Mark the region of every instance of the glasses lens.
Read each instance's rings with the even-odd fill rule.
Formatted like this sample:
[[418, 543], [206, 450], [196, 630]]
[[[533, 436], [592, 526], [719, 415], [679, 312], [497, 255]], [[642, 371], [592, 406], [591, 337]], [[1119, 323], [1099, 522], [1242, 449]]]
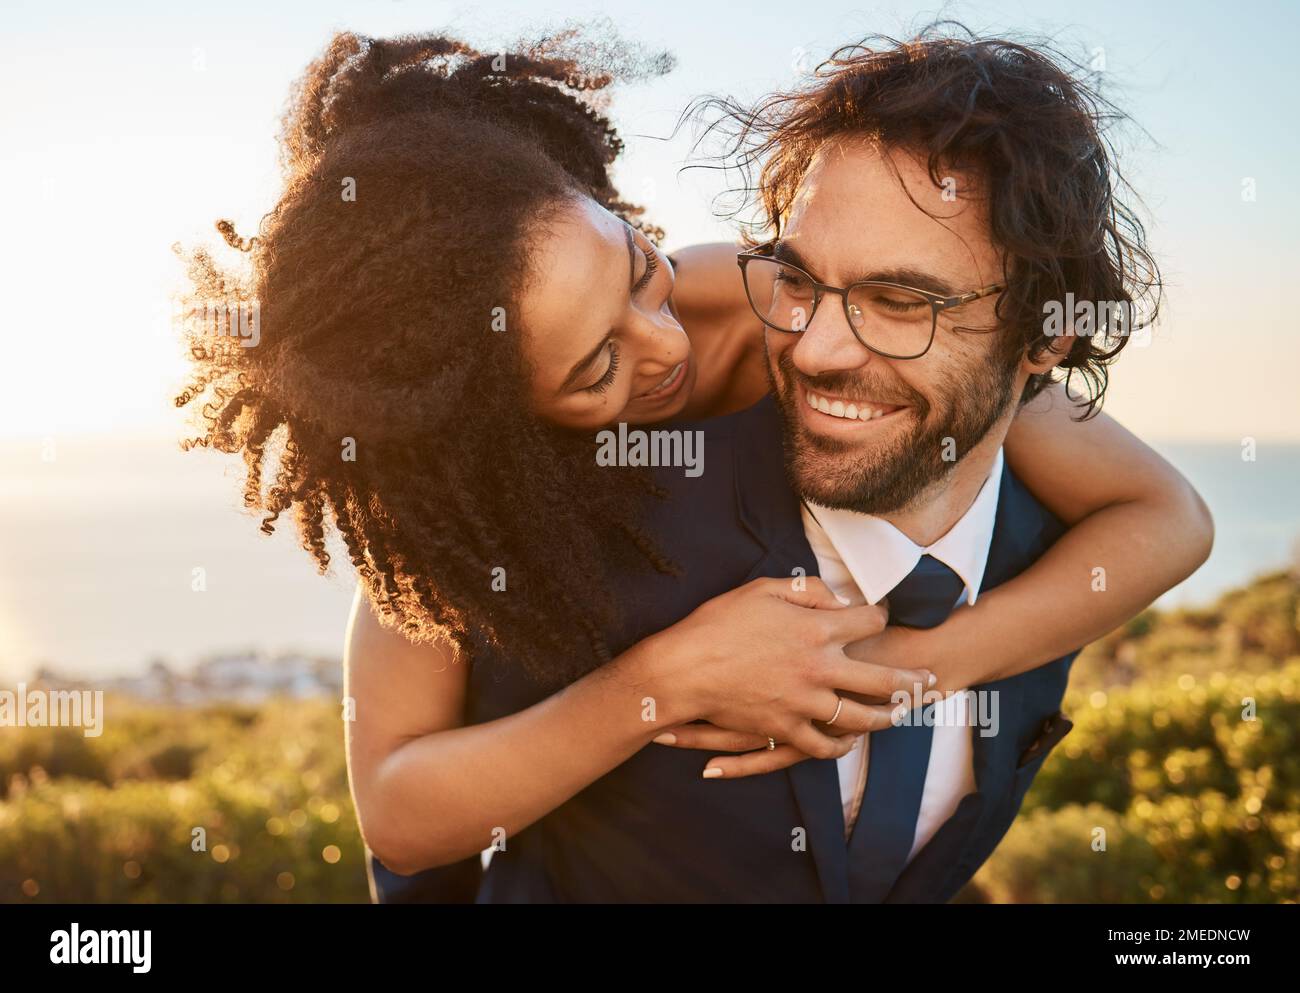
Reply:
[[851, 327], [860, 339], [874, 349], [896, 357], [913, 357], [926, 352], [932, 334], [934, 315], [932, 305], [927, 298], [911, 291], [884, 284], [858, 284], [846, 297], [846, 307]]
[[746, 289], [753, 309], [760, 318], [776, 329], [788, 332], [802, 332], [811, 320], [815, 304], [815, 292], [810, 278], [800, 270], [772, 259], [751, 258], [745, 268]]

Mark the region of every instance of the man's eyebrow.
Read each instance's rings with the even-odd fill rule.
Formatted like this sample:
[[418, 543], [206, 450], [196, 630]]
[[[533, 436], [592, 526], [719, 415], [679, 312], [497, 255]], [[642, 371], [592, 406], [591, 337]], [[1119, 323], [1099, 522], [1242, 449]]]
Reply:
[[944, 296], [954, 296], [954, 290], [949, 283], [933, 274], [907, 267], [900, 267], [891, 269], [877, 271], [867, 275], [859, 276], [852, 281], [872, 280], [893, 283], [924, 290]]
[[[886, 269], [850, 271], [846, 284], [867, 281], [889, 282], [924, 290], [944, 296], [951, 296], [955, 292], [948, 282], [932, 274], [910, 267], [905, 266]], [[816, 279], [821, 279], [813, 271], [795, 247], [786, 242], [779, 241], [773, 246], [772, 257], [803, 269]]]
[[805, 270], [812, 274], [807, 263], [795, 247], [788, 242], [778, 240], [773, 246], [771, 254], [774, 259], [787, 262]]
[[573, 366], [557, 392], [563, 392], [573, 385], [587, 368], [599, 355], [609, 342], [611, 336], [607, 333], [593, 349]]

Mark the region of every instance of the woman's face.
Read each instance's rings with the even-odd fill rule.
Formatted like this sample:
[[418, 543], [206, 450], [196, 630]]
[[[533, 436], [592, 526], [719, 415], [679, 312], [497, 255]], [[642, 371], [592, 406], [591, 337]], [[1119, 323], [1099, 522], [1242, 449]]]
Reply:
[[576, 430], [595, 430], [614, 423], [645, 424], [672, 418], [682, 412], [695, 382], [696, 372], [687, 335], [668, 307], [675, 277], [667, 258], [640, 232], [584, 196], [564, 204], [550, 219], [534, 247], [532, 268], [521, 305], [528, 337], [524, 347], [533, 372], [531, 395], [534, 412], [557, 425]]

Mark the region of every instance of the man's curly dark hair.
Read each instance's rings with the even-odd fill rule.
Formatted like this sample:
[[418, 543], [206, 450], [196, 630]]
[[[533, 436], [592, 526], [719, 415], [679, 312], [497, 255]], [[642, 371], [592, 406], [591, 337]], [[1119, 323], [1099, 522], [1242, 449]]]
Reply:
[[[1138, 328], [1153, 324], [1160, 304], [1161, 281], [1131, 189], [1118, 168], [1109, 133], [1126, 116], [1102, 95], [1091, 72], [1041, 38], [1029, 42], [979, 37], [955, 21], [928, 24], [907, 41], [876, 36], [838, 50], [816, 68], [808, 84], [765, 97], [753, 105], [717, 97], [698, 100], [687, 114], [707, 124], [701, 142], [721, 136], [725, 166], [737, 168], [743, 180], [733, 215], [754, 209], [747, 240], [752, 245], [779, 237], [813, 156], [825, 142], [860, 136], [920, 155], [937, 187], [951, 170], [968, 174], [978, 187], [961, 195], [984, 199], [995, 243], [1004, 251], [1006, 291], [997, 302], [1003, 354], [1040, 356], [1055, 340], [1045, 332], [1044, 304], [1068, 299], [1108, 304], [1090, 335], [1076, 335], [1058, 368], [1079, 374], [1085, 385], [1085, 418], [1097, 410], [1108, 383], [1108, 368]], [[1031, 376], [1021, 401], [1030, 399], [1050, 381], [1050, 374]]]
[[[600, 578], [612, 551], [670, 570], [635, 525], [638, 505], [653, 488], [641, 470], [596, 466], [594, 438], [567, 434], [530, 413], [518, 299], [529, 275], [530, 246], [557, 206], [585, 194], [658, 239], [614, 188], [609, 172], [623, 145], [603, 111], [606, 87], [619, 79], [660, 74], [672, 65], [667, 56], [648, 56], [586, 32], [564, 31], [504, 53], [481, 52], [454, 38], [432, 34], [381, 40], [339, 33], [296, 83], [281, 127], [284, 192], [254, 238], [242, 239], [228, 221], [217, 224], [229, 244], [248, 254], [238, 271], [221, 265], [203, 248], [189, 252], [188, 342], [194, 375], [175, 403], [202, 402], [203, 434], [186, 442], [242, 455], [247, 470], [243, 502], [263, 515], [262, 530], [270, 534], [280, 514], [293, 510], [302, 542], [323, 572], [328, 568], [327, 525], [334, 524], [379, 616], [417, 643], [448, 639], [462, 654], [483, 643], [505, 645], [513, 662], [543, 681], [569, 679], [610, 657], [601, 632], [615, 615]], [[260, 325], [255, 348], [196, 319], [254, 307]]]

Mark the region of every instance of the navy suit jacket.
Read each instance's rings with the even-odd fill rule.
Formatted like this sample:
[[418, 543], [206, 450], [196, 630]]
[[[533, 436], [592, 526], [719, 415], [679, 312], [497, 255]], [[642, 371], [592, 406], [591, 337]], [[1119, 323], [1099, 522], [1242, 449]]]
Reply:
[[[410, 876], [398, 876], [371, 857], [373, 885], [381, 902], [853, 902], [836, 761], [811, 759], [779, 772], [732, 780], [703, 780], [700, 772], [712, 753], [649, 745], [506, 843], [482, 873], [478, 857]], [[607, 578], [626, 615], [620, 629], [606, 633], [615, 654], [683, 618], [702, 602], [755, 578], [818, 574], [816, 559], [804, 537], [799, 501], [784, 472], [780, 415], [772, 398], [738, 414], [674, 428], [704, 431], [704, 473], [692, 479], [679, 468], [654, 470], [670, 497], [647, 508], [647, 529], [662, 550], [683, 569], [677, 578], [643, 570], [615, 572]], [[887, 902], [942, 902], [951, 899], [989, 856], [1015, 819], [1022, 799], [1047, 754], [1072, 726], [1059, 710], [1074, 653], [1026, 673], [973, 688], [999, 693], [999, 733], [974, 737], [975, 789], [909, 863], [887, 897]], [[1008, 581], [1038, 559], [1064, 529], [1005, 468], [992, 542], [981, 590]], [[472, 663], [469, 722], [490, 721], [536, 703], [551, 692], [527, 681], [503, 658], [484, 652]]]

